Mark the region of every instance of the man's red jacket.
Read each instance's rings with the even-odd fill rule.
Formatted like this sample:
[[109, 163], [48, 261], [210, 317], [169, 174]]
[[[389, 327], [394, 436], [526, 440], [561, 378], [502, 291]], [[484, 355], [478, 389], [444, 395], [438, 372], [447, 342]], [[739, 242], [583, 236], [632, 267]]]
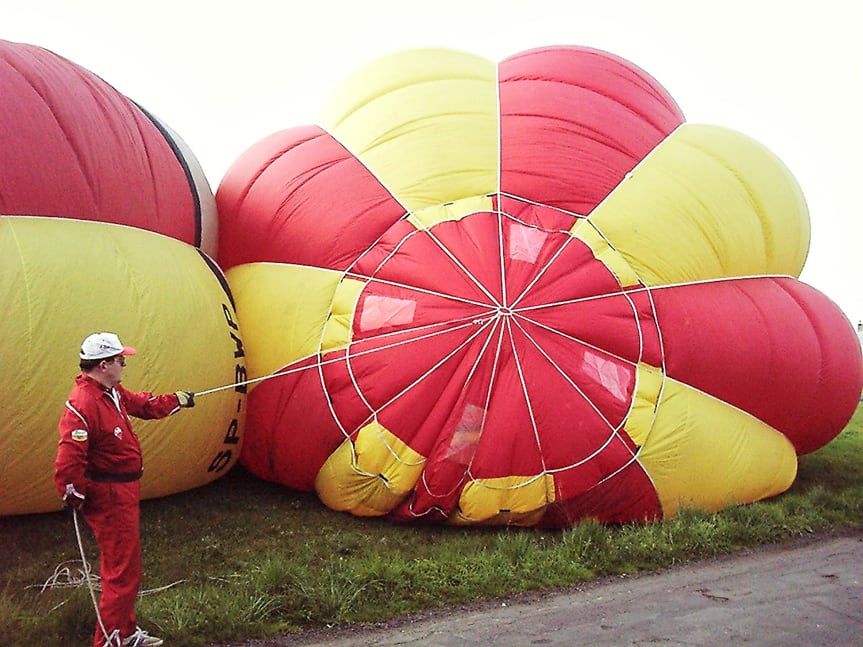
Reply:
[[108, 389], [86, 374], [81, 374], [76, 379], [59, 422], [59, 446], [55, 464], [54, 482], [61, 496], [67, 492], [67, 484], [71, 484], [78, 493], [85, 496], [90, 475], [129, 477], [140, 473], [143, 465], [140, 443], [132, 428], [129, 416], [145, 419], [162, 418], [179, 411], [178, 397], [173, 393], [155, 396], [148, 392], [130, 392], [119, 384], [112, 389]]

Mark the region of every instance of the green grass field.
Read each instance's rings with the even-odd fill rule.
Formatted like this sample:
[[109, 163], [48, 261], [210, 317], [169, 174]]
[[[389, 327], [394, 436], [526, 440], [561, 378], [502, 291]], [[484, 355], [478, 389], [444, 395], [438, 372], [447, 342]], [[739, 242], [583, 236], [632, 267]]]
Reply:
[[[137, 606], [139, 623], [174, 647], [201, 645], [347, 623], [368, 623], [418, 611], [530, 591], [566, 587], [599, 577], [650, 570], [807, 535], [863, 525], [863, 403], [845, 430], [828, 446], [800, 459], [798, 477], [789, 492], [770, 500], [714, 513], [687, 512], [672, 520], [656, 524], [608, 527], [590, 521], [565, 532], [518, 529], [397, 526], [379, 519], [361, 519], [327, 510], [313, 494], [298, 493], [258, 480], [239, 468], [207, 487], [142, 504], [142, 536], [145, 568], [144, 593]], [[28, 644], [87, 645], [91, 639], [95, 616], [87, 586], [61, 586], [62, 581], [78, 581], [81, 567], [71, 514], [56, 513], [0, 518], [0, 646], [15, 647]], [[98, 567], [96, 546], [82, 521], [87, 557]], [[55, 586], [42, 586], [58, 572]]]

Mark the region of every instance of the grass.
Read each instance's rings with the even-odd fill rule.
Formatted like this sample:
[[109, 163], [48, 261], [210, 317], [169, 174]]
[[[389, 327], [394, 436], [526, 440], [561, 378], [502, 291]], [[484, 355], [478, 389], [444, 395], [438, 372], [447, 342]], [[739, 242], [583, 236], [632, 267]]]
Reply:
[[[475, 602], [519, 593], [567, 587], [599, 577], [648, 571], [679, 563], [815, 534], [863, 526], [863, 408], [861, 404], [847, 428], [828, 446], [800, 459], [798, 477], [789, 492], [770, 500], [714, 513], [684, 511], [672, 520], [656, 524], [609, 527], [589, 521], [567, 531], [394, 525], [378, 519], [361, 519], [327, 510], [313, 494], [295, 492], [258, 480], [239, 468], [207, 487], [142, 504], [142, 538], [145, 564], [144, 593], [137, 606], [139, 623], [174, 646], [187, 647], [268, 636], [349, 623], [373, 623], [413, 612]], [[66, 568], [73, 584], [81, 567], [72, 521], [67, 513], [0, 518], [0, 645], [10, 647], [26, 644], [78, 645], [89, 643], [95, 618], [87, 586], [42, 587], [58, 568]], [[98, 565], [96, 548], [88, 529], [83, 532], [88, 558]]]

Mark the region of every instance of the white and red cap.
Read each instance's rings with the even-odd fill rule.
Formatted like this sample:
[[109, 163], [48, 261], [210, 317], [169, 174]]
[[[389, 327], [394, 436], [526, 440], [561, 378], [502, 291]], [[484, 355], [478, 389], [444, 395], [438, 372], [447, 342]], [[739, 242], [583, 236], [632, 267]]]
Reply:
[[116, 334], [108, 332], [90, 334], [81, 344], [80, 359], [87, 360], [92, 360], [103, 359], [119, 355], [133, 355], [137, 352], [134, 348], [123, 345]]

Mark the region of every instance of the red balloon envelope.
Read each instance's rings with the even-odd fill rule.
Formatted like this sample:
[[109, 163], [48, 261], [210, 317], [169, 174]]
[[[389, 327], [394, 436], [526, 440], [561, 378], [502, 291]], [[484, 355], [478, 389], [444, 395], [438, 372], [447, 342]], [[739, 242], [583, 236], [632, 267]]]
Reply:
[[847, 320], [829, 299], [797, 280], [808, 250], [809, 219], [802, 193], [786, 167], [759, 143], [729, 129], [688, 123], [668, 93], [639, 67], [607, 53], [575, 46], [526, 51], [495, 65], [477, 56], [443, 50], [417, 50], [386, 57], [361, 70], [336, 92], [321, 125], [282, 131], [251, 147], [232, 167], [219, 187], [220, 254], [239, 308], [251, 376], [262, 379], [250, 393], [243, 463], [256, 474], [293, 487], [316, 490], [327, 505], [358, 514], [462, 523], [568, 526], [587, 516], [605, 521], [637, 521], [672, 516], [682, 505], [716, 509], [777, 494], [788, 488], [796, 475], [796, 456], [820, 447], [839, 433], [854, 411], [863, 379], [859, 345]]

